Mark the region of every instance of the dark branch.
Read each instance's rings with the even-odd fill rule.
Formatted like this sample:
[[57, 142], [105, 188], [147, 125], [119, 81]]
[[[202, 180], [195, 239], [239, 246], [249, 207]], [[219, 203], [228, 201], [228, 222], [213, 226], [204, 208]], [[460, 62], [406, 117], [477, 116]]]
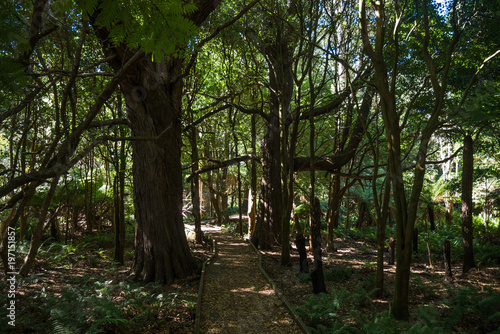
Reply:
[[247, 156], [243, 156], [224, 161], [215, 162], [215, 163], [200, 169], [191, 174], [188, 178], [187, 181], [189, 181], [196, 175], [202, 174], [210, 171], [219, 169], [223, 168], [242, 162], [253, 160], [260, 162], [260, 158], [256, 157], [252, 155], [245, 155]]
[[129, 123], [128, 119], [113, 119], [111, 120], [95, 121], [91, 123], [88, 127], [88, 128], [92, 128], [107, 127], [117, 125], [129, 125]]

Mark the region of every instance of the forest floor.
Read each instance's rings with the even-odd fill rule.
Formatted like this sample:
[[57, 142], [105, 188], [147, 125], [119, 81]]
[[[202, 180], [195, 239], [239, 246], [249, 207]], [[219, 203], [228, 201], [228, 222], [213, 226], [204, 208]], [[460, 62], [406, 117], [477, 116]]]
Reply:
[[[0, 332], [11, 333], [99, 332], [110, 333], [168, 333], [185, 334], [194, 332], [197, 297], [200, 279], [199, 275], [175, 281], [172, 285], [149, 284], [144, 285], [127, 281], [133, 253], [128, 250], [124, 266], [112, 262], [112, 234], [99, 236], [83, 237], [78, 244], [46, 243], [41, 249], [31, 276], [19, 280], [16, 291], [16, 328], [7, 326], [5, 308], [0, 309]], [[360, 319], [373, 323], [378, 314], [388, 310], [393, 294], [395, 266], [385, 266], [385, 294], [380, 298], [372, 298], [369, 294], [374, 288], [376, 264], [376, 247], [362, 239], [338, 237], [335, 241], [336, 252], [324, 253], [324, 270], [329, 299], [325, 314], [310, 315], [305, 307], [312, 297], [312, 284], [308, 275], [299, 274], [298, 253], [292, 248], [290, 265], [280, 266], [280, 249], [265, 252], [262, 258], [264, 268], [287, 299], [296, 309], [308, 326], [316, 327], [320, 324], [330, 329], [333, 322], [350, 325], [369, 333], [360, 323]], [[299, 329], [257, 267], [258, 257], [250, 245], [241, 238], [205, 223], [203, 230], [217, 240], [218, 256], [207, 267], [202, 305], [201, 333], [301, 333]], [[468, 308], [458, 301], [461, 290], [469, 300], [476, 301], [494, 293], [500, 293], [500, 266], [494, 263], [481, 265], [466, 275], [462, 275], [460, 259], [452, 263], [454, 278], [450, 281], [444, 280], [444, 267], [438, 260], [431, 268], [424, 252], [413, 261], [410, 288], [411, 327], [421, 317], [417, 309], [426, 305], [438, 308], [440, 319], [429, 313], [428, 318], [437, 326], [443, 327], [446, 322], [453, 322], [453, 329], [447, 332], [488, 333], [498, 329], [500, 318], [489, 322], [478, 313], [477, 303]], [[190, 244], [193, 253], [200, 263], [211, 255], [209, 246]], [[6, 280], [0, 279], [0, 291], [7, 291]], [[5, 306], [7, 293], [1, 293], [0, 304]], [[308, 307], [321, 306], [321, 300], [315, 299]], [[331, 296], [337, 296], [337, 302], [331, 303]], [[338, 307], [333, 313], [332, 306]]]
[[[156, 284], [152, 283], [145, 285], [128, 280], [133, 257], [131, 240], [128, 245], [124, 264], [120, 265], [113, 261], [113, 234], [104, 233], [99, 236], [81, 237], [79, 243], [58, 243], [49, 241], [41, 248], [31, 275], [24, 278], [18, 277], [15, 300], [16, 310], [15, 328], [6, 324], [8, 320], [3, 306], [0, 310], [0, 333], [121, 333], [125, 334], [142, 333], [186, 334], [194, 332], [197, 299], [200, 275], [179, 279], [170, 285]], [[210, 245], [196, 245], [190, 241], [190, 246], [194, 256], [200, 264], [211, 255]], [[6, 282], [0, 278], [0, 305], [7, 303]]]
[[201, 310], [201, 333], [301, 333], [300, 329], [265, 277], [260, 271], [258, 265], [258, 256], [250, 244], [242, 239], [222, 230], [213, 229], [204, 233], [213, 236], [217, 243], [217, 255], [207, 267], [202, 297]]
[[[434, 307], [441, 313], [429, 316], [432, 326], [444, 328], [453, 322], [453, 329], [449, 332], [474, 333], [488, 333], [499, 330], [499, 319], [489, 322], [478, 315], [477, 305], [463, 306], [457, 299], [458, 291], [463, 291], [462, 295], [470, 301], [488, 297], [493, 293], [500, 294], [500, 266], [496, 264], [481, 265], [478, 269], [472, 269], [468, 274], [463, 275], [460, 261], [452, 262], [453, 279], [445, 280], [444, 263], [436, 261], [430, 266], [426, 255], [421, 254], [413, 261], [410, 288], [410, 323], [400, 328], [408, 329], [419, 319], [418, 308], [424, 306]], [[312, 328], [322, 325], [328, 328], [336, 321], [347, 323], [365, 332], [371, 332], [358, 323], [359, 319], [374, 323], [383, 311], [388, 311], [393, 295], [394, 278], [396, 266], [386, 264], [384, 268], [385, 280], [385, 292], [381, 298], [366, 298], [374, 288], [376, 275], [376, 245], [367, 243], [363, 240], [337, 238], [334, 243], [336, 251], [323, 253], [323, 268], [328, 293], [337, 297], [342, 304], [341, 291], [346, 291], [346, 308], [338, 307], [331, 318], [319, 315], [308, 317], [301, 316], [308, 326]], [[280, 266], [280, 249], [264, 252], [262, 257], [263, 267], [290, 304], [299, 309], [308, 309], [303, 307], [312, 295], [312, 283], [309, 275], [299, 273], [299, 258], [297, 250], [293, 248], [291, 254], [291, 261], [288, 266]], [[312, 269], [312, 255], [308, 254], [309, 265]], [[388, 253], [386, 253], [385, 263], [387, 263]], [[317, 299], [314, 303], [319, 304]]]

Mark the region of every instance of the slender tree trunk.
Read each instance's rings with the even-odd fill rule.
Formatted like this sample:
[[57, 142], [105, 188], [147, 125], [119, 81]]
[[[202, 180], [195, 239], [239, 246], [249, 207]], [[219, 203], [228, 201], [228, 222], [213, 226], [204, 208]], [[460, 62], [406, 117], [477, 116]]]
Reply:
[[361, 201], [358, 206], [358, 220], [356, 224], [356, 227], [359, 229], [363, 228], [364, 223], [365, 219], [366, 203], [363, 201]]
[[[376, 285], [378, 297], [384, 295], [384, 265], [385, 243], [385, 238], [386, 224], [388, 217], [388, 212], [390, 197], [390, 179], [386, 177], [386, 183], [384, 189], [383, 202], [381, 208], [377, 208], [382, 212], [377, 213], [377, 262]], [[376, 182], [374, 179], [374, 185]]]
[[463, 161], [462, 184], [462, 232], [464, 252], [463, 273], [467, 273], [471, 269], [477, 267], [474, 260], [473, 243], [473, 226], [472, 222], [473, 202], [472, 196], [473, 188], [473, 141], [471, 135], [466, 135], [464, 138]]
[[123, 253], [121, 252], [120, 235], [120, 206], [119, 183], [119, 178], [116, 174], [113, 180], [113, 220], [112, 220], [114, 231], [115, 236], [115, 240], [114, 261], [121, 263], [123, 263]]
[[451, 263], [451, 252], [450, 248], [451, 248], [450, 244], [450, 240], [445, 239], [443, 245], [443, 253], [445, 268], [445, 277], [449, 280], [452, 276]]
[[[239, 163], [237, 166], [237, 189], [238, 193], [237, 197], [238, 201], [238, 218], [239, 223], [238, 226], [240, 235], [243, 236], [244, 232], [243, 227], [242, 194], [241, 167]], [[237, 134], [235, 130], [236, 120], [236, 114], [232, 126], [233, 130], [234, 146], [234, 154], [235, 156], [239, 156], [238, 149], [238, 138]]]
[[192, 127], [190, 136], [191, 138], [191, 156], [193, 177], [191, 180], [191, 185], [192, 207], [193, 205], [192, 211], [195, 227], [195, 241], [197, 244], [201, 244], [203, 240], [203, 233], [201, 229], [200, 202], [200, 188], [199, 175], [193, 172], [199, 169], [199, 163], [198, 140], [197, 142], [198, 132], [196, 127]]
[[347, 191], [346, 204], [345, 203], [346, 209], [346, 215], [344, 228], [344, 232], [347, 234], [349, 230], [350, 210], [350, 190], [348, 187]]
[[297, 231], [295, 242], [299, 255], [299, 270], [302, 274], [302, 272], [309, 273], [309, 267], [307, 259], [307, 252], [305, 247], [306, 243], [304, 235], [302, 229], [300, 225], [298, 216], [294, 214], [294, 224]]
[[394, 265], [395, 261], [395, 239], [392, 237], [390, 237], [389, 241], [389, 245], [388, 250], [389, 254], [388, 265]]
[[329, 195], [329, 201], [327, 217], [327, 239], [328, 249], [335, 249], [333, 242], [334, 234], [334, 228], [338, 227], [339, 219], [339, 213], [341, 205], [342, 197], [341, 198], [340, 176], [335, 174], [334, 174], [331, 181]]
[[324, 277], [322, 262], [322, 253], [320, 240], [321, 236], [321, 218], [320, 203], [318, 198], [316, 197], [311, 207], [311, 237], [313, 249], [312, 249], [314, 257], [314, 268], [311, 272], [311, 276], [313, 288], [313, 293], [318, 294], [318, 293], [327, 292]]
[[25, 258], [23, 264], [19, 270], [19, 274], [23, 276], [27, 276], [32, 268], [35, 260], [36, 255], [40, 246], [41, 242], [44, 224], [46, 220], [49, 209], [51, 202], [56, 190], [59, 181], [59, 177], [55, 177], [52, 181], [44, 201], [42, 207], [38, 221], [32, 232], [31, 242], [30, 247], [28, 253]]
[[[248, 206], [249, 228], [249, 239], [252, 240], [254, 236], [256, 221], [256, 210], [257, 178], [257, 168], [255, 159], [251, 159], [250, 180], [250, 184]], [[252, 155], [256, 157], [256, 115], [252, 113], [251, 122], [251, 143]]]
[[413, 237], [413, 252], [417, 254], [418, 252], [418, 234], [419, 236], [418, 229], [416, 228], [414, 228]]
[[434, 231], [436, 228], [434, 216], [434, 206], [431, 202], [428, 206], [428, 214], [429, 218], [430, 226], [431, 231]]
[[[115, 211], [114, 215], [115, 219], [115, 245], [114, 260], [122, 264], [124, 263], [125, 247], [125, 209], [124, 205], [125, 187], [126, 152], [125, 147], [126, 143], [123, 139], [120, 143], [119, 150], [116, 148], [119, 157], [118, 161], [115, 162], [117, 169], [115, 177], [113, 190], [115, 195]], [[120, 93], [118, 103], [118, 110], [117, 117], [122, 119], [122, 97]], [[120, 128], [118, 132], [121, 137], [124, 131]]]

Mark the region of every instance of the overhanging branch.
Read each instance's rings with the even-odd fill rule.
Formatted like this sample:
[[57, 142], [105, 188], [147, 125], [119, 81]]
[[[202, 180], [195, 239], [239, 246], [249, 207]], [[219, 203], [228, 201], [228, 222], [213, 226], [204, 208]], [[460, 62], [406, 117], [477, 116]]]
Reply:
[[199, 175], [210, 171], [219, 169], [223, 168], [242, 162], [253, 160], [260, 162], [260, 158], [257, 157], [252, 155], [247, 155], [235, 158], [229, 160], [216, 162], [210, 165], [200, 169], [191, 174], [186, 181], [190, 181], [195, 175]]

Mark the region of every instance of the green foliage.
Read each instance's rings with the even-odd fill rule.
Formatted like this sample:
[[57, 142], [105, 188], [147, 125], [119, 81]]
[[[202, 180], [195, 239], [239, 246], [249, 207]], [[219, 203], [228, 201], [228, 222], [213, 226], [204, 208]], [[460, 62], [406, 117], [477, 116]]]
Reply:
[[131, 48], [135, 49], [140, 47], [156, 61], [160, 61], [170, 54], [179, 54], [179, 48], [185, 47], [197, 32], [197, 28], [193, 22], [189, 20], [185, 16], [193, 13], [197, 9], [194, 4], [178, 0], [145, 1], [124, 1], [106, 0], [99, 3], [94, 1], [79, 1], [82, 11], [91, 17], [96, 10], [100, 11], [95, 24], [106, 28], [110, 31], [110, 40], [117, 45], [125, 43]]
[[[301, 283], [311, 282], [311, 277], [310, 273], [303, 272], [299, 272], [301, 273], [296, 274], [296, 276]], [[326, 277], [325, 278], [326, 280]]]
[[347, 289], [344, 288], [340, 290], [333, 290], [330, 294], [322, 293], [315, 295], [310, 295], [306, 303], [296, 308], [297, 314], [309, 324], [327, 324], [329, 319], [336, 319], [340, 310], [347, 305], [346, 300], [349, 298], [350, 294]]
[[441, 287], [439, 277], [437, 273], [432, 282], [424, 282], [417, 274], [412, 274], [410, 282], [410, 288], [412, 292], [417, 295], [423, 295], [425, 300], [429, 300], [436, 299], [439, 295], [439, 290]]
[[3, 18], [0, 21], [0, 51], [0, 107], [5, 108], [10, 108], [14, 101], [11, 94], [23, 94], [22, 89], [28, 82], [28, 76], [25, 74], [23, 64], [18, 61], [19, 57], [29, 50], [28, 31], [23, 23], [15, 17], [21, 13], [25, 13], [31, 10], [28, 6], [22, 5], [20, 1], [16, 4], [11, 4], [6, 1], [2, 1], [0, 7], [0, 16]]
[[430, 329], [439, 333], [447, 333], [454, 332], [459, 328], [461, 323], [473, 322], [477, 323], [478, 330], [485, 332], [489, 332], [500, 325], [500, 294], [493, 294], [485, 298], [481, 297], [475, 288], [471, 287], [459, 287], [453, 300], [445, 302], [446, 308], [439, 309], [431, 306], [422, 306], [415, 309], [420, 321], [419, 327], [422, 332], [426, 332]]
[[111, 330], [114, 328], [124, 328], [129, 321], [123, 311], [118, 304], [104, 297], [101, 290], [95, 288], [103, 284], [109, 285], [109, 282], [96, 281], [94, 287], [90, 286], [80, 286], [72, 289], [68, 288], [63, 290], [60, 297], [51, 294], [46, 296], [46, 305], [50, 312], [50, 319], [55, 333], [97, 333], [101, 332], [105, 329]]
[[19, 317], [18, 324], [24, 328], [38, 327], [38, 332], [63, 333], [109, 333], [142, 332], [153, 320], [157, 320], [158, 315], [163, 309], [177, 305], [186, 305], [189, 309], [194, 310], [196, 298], [184, 295], [178, 292], [164, 293], [162, 287], [151, 285], [142, 286], [138, 283], [122, 282], [116, 284], [101, 277], [81, 276], [73, 280], [77, 285], [65, 287], [60, 293], [47, 293], [44, 288], [35, 299], [44, 302], [40, 307], [45, 313], [51, 328], [44, 330], [37, 324], [32, 324], [29, 317]]
[[[361, 306], [366, 306], [371, 301], [371, 297], [376, 290], [368, 292], [358, 284], [353, 291], [349, 291], [345, 288], [338, 290], [332, 290], [329, 294], [323, 293], [316, 295], [310, 295], [306, 303], [296, 308], [297, 313], [306, 323], [314, 333], [357, 333], [360, 331], [353, 326], [346, 324], [343, 320], [356, 314], [360, 319], [364, 317], [358, 314], [355, 310]], [[363, 321], [368, 322], [365, 318]]]
[[310, 212], [310, 207], [309, 203], [302, 203], [296, 207], [293, 213], [293, 214], [297, 215], [300, 219], [308, 219]]
[[70, 262], [70, 258], [74, 259], [78, 257], [77, 251], [81, 248], [85, 248], [85, 244], [81, 243], [76, 245], [70, 244], [65, 244], [57, 242], [53, 242], [45, 249], [41, 248], [39, 251], [39, 254], [46, 256], [48, 261], [53, 263], [57, 265]]
[[350, 268], [345, 266], [335, 266], [335, 267], [325, 273], [324, 276], [325, 280], [334, 282], [341, 283], [348, 281], [352, 276], [354, 271]]
[[500, 264], [500, 245], [488, 243], [474, 243], [475, 259], [478, 266], [480, 266], [483, 264], [487, 264], [488, 265], [496, 263], [496, 264]]
[[485, 297], [480, 295], [476, 289], [471, 287], [460, 287], [450, 300], [446, 301], [442, 307], [422, 306], [415, 309], [418, 319], [410, 328], [410, 323], [396, 321], [389, 312], [374, 313], [357, 311], [361, 308], [366, 309], [375, 290], [368, 292], [359, 285], [351, 292], [344, 288], [340, 290], [335, 290], [328, 294], [311, 295], [305, 304], [295, 309], [310, 328], [313, 333], [395, 333], [412, 333], [435, 334], [456, 333], [465, 324], [475, 323], [479, 332], [491, 333], [500, 326], [500, 294], [493, 294]]
[[362, 326], [364, 333], [383, 334], [397, 334], [405, 331], [406, 327], [405, 323], [396, 322], [393, 317], [389, 312], [381, 312], [383, 313], [376, 314], [373, 320], [370, 322], [367, 318]]

